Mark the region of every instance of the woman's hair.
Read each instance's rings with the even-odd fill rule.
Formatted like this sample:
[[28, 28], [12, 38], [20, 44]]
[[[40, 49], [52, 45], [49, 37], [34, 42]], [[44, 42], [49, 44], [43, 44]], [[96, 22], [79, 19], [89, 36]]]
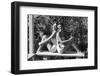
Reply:
[[58, 31], [59, 27], [58, 29], [58, 25], [61, 25], [57, 23], [54, 23], [52, 27], [52, 31], [55, 31], [53, 30]]

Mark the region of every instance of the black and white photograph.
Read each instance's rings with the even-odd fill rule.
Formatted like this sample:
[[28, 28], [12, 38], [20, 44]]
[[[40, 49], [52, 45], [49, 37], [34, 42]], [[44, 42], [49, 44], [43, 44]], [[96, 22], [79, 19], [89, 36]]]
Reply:
[[13, 2], [11, 6], [12, 6], [12, 12], [11, 10], [12, 16], [11, 14], [12, 21], [11, 19], [12, 25], [11, 27], [12, 31], [12, 44], [11, 57], [12, 65], [11, 63], [12, 73], [20, 74], [31, 73], [55, 72], [62, 71], [84, 70], [91, 69], [97, 69], [97, 7], [89, 6], [70, 5], [58, 4], [39, 3], [23, 2]]
[[88, 17], [69, 16], [64, 16], [42, 15], [28, 14], [27, 17], [27, 26], [28, 32], [27, 30], [28, 35], [27, 37], [28, 50], [27, 54], [28, 54], [27, 60], [29, 61], [46, 60], [50, 60], [67, 59], [75, 59], [82, 58], [80, 59], [88, 58], [88, 27]]

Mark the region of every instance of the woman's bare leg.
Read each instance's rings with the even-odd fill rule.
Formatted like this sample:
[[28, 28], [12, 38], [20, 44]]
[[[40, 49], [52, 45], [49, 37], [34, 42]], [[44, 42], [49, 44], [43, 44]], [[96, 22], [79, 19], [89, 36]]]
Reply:
[[47, 47], [49, 51], [54, 53], [55, 51], [56, 53], [56, 45], [54, 45], [48, 44]]
[[37, 51], [38, 52], [36, 53], [41, 52], [42, 45], [41, 47], [40, 45]]
[[78, 54], [80, 52], [76, 45], [73, 43], [72, 45], [77, 52]]

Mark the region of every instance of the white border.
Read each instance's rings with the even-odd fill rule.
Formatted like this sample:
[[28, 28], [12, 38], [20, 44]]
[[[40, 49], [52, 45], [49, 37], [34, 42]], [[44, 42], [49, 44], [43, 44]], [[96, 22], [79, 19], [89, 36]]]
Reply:
[[[20, 10], [20, 70], [38, 69], [50, 68], [54, 68], [69, 67], [73, 67], [88, 66], [93, 66], [94, 64], [94, 11], [90, 10], [83, 10], [63, 9], [51, 8], [35, 7], [27, 7], [23, 6], [23, 8], [21, 5]], [[69, 60], [71, 59], [65, 60], [59, 60], [43, 61], [27, 61], [27, 14], [33, 14], [48, 15], [69, 16], [81, 16], [81, 17], [83, 16], [88, 17], [88, 59], [73, 59]]]

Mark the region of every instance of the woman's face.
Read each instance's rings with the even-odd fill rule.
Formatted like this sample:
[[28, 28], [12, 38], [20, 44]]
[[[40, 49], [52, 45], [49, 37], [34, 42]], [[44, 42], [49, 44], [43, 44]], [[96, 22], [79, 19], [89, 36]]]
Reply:
[[61, 25], [59, 23], [58, 28], [61, 28]]
[[60, 24], [57, 26], [59, 32], [60, 30], [61, 32], [61, 25]]

